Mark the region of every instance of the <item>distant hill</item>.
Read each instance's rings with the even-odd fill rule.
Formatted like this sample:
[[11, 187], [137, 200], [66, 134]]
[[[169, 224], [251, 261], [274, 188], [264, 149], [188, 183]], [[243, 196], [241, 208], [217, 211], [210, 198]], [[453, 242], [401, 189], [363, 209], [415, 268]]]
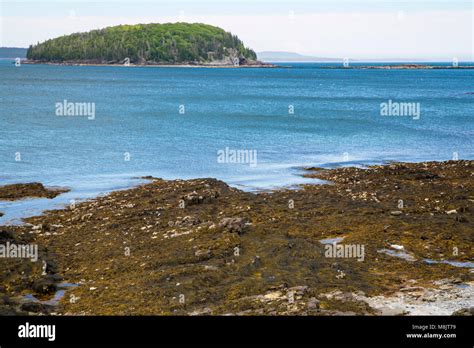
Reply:
[[251, 64], [256, 61], [257, 57], [254, 51], [245, 47], [243, 43], [238, 37], [215, 26], [197, 23], [167, 23], [165, 24], [150, 24], [122, 25], [81, 33], [77, 33], [52, 39], [29, 47], [27, 55], [28, 60], [39, 62], [58, 62], [113, 64], [121, 64], [128, 58], [132, 64], [197, 64], [212, 63], [230, 65], [237, 61], [240, 65]]
[[7, 47], [0, 47], [0, 58], [13, 58], [11, 59], [18, 58], [26, 58], [27, 48]]
[[276, 51], [265, 51], [259, 52], [257, 54], [258, 59], [265, 62], [309, 62], [324, 61], [328, 62], [335, 61], [339, 62], [343, 60], [340, 58], [329, 58], [309, 56], [303, 55], [296, 53], [292, 52]]

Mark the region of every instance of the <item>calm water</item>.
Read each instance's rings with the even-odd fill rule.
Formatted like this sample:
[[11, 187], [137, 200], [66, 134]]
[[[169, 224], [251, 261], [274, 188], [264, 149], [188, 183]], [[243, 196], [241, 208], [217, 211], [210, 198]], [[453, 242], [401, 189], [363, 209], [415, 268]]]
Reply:
[[[461, 159], [474, 159], [474, 70], [364, 70], [320, 69], [321, 64], [292, 64], [291, 68], [263, 69], [216, 69], [105, 67], [69, 67], [38, 65], [24, 65], [18, 68], [6, 59], [0, 62], [0, 87], [1, 97], [0, 120], [0, 184], [37, 181], [50, 185], [71, 187], [72, 191], [53, 200], [37, 199], [11, 203], [0, 202], [0, 211], [6, 213], [0, 223], [65, 203], [71, 199], [92, 197], [102, 192], [128, 187], [139, 182], [135, 177], [150, 175], [169, 179], [178, 178], [214, 177], [247, 190], [263, 189], [294, 185], [305, 181], [298, 175], [300, 166], [364, 165], [392, 160], [411, 161], [452, 159], [455, 151]], [[421, 103], [421, 118], [380, 116], [380, 102], [392, 101]], [[65, 101], [95, 103], [95, 119], [55, 116], [55, 103]], [[256, 150], [258, 165], [217, 163], [217, 150], [229, 149]], [[294, 106], [294, 114], [289, 114], [289, 105]], [[180, 105], [184, 105], [184, 114], [180, 114]]]

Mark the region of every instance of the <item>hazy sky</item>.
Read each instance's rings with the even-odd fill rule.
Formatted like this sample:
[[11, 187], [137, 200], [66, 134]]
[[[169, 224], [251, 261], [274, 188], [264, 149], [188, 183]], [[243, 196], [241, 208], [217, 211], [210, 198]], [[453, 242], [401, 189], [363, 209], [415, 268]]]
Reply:
[[474, 25], [472, 0], [360, 0], [342, 0], [252, 1], [248, 0], [232, 1], [221, 0], [217, 1], [182, 0], [162, 1], [133, 0], [71, 1], [67, 0], [47, 1], [10, 1], [0, 0], [0, 46], [26, 47], [30, 44], [67, 34], [121, 24], [182, 22], [200, 22], [218, 26], [239, 36], [246, 45], [257, 51], [290, 51], [322, 57], [346, 57], [355, 59], [370, 58], [422, 58], [450, 60], [455, 57], [461, 60], [474, 60], [473, 37]]

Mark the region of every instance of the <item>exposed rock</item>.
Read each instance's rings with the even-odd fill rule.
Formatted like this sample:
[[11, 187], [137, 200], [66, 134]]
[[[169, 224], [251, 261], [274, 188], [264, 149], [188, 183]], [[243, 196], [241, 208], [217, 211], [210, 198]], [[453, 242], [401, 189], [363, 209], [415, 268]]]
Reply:
[[26, 198], [30, 198], [35, 197], [40, 198], [42, 197], [51, 199], [65, 192], [69, 191], [68, 189], [60, 188], [54, 188], [50, 189], [46, 188], [40, 183], [23, 183], [19, 184], [15, 184], [0, 186], [0, 200], [5, 200], [12, 201]]
[[27, 302], [22, 304], [21, 304], [20, 308], [22, 311], [36, 313], [44, 313], [48, 312], [48, 306], [38, 302]]
[[246, 225], [246, 219], [242, 218], [224, 218], [219, 222], [219, 227], [227, 229], [230, 232], [234, 232], [240, 234], [242, 234]]
[[287, 291], [295, 294], [296, 295], [303, 296], [307, 290], [308, 288], [308, 286], [296, 286], [288, 289]]
[[[258, 193], [244, 192], [212, 179], [178, 180], [159, 180], [128, 190], [112, 192], [108, 196], [78, 203], [74, 209], [48, 211], [44, 215], [26, 219], [31, 225], [0, 227], [0, 243], [10, 241], [19, 244], [37, 243], [40, 247], [40, 260], [54, 258], [58, 266], [45, 268], [49, 276], [43, 276], [42, 262], [3, 259], [0, 275], [0, 293], [15, 297], [34, 292], [31, 287], [36, 278], [48, 278], [54, 283], [60, 279], [49, 274], [60, 271], [65, 281], [82, 284], [69, 292], [80, 298], [75, 304], [63, 299], [59, 312], [71, 314], [124, 315], [185, 315], [208, 308], [214, 316], [228, 313], [247, 315], [350, 315], [380, 314], [377, 308], [401, 309], [409, 314], [449, 315], [458, 310], [472, 307], [472, 269], [445, 263], [426, 263], [425, 259], [468, 263], [472, 258], [473, 209], [460, 210], [473, 204], [468, 200], [474, 198], [474, 161], [469, 161], [406, 164], [392, 168], [381, 166], [313, 171], [309, 174], [332, 183], [323, 185], [304, 185], [298, 190], [278, 190]], [[327, 258], [320, 240], [338, 235], [346, 237], [344, 243], [366, 245], [366, 256], [363, 263], [344, 256], [334, 261]], [[401, 219], [389, 214], [400, 200], [406, 201]], [[443, 179], [428, 175], [415, 179], [413, 172], [423, 172], [425, 168]], [[180, 199], [190, 193], [193, 205], [181, 204]], [[289, 199], [299, 202], [294, 209], [288, 209]], [[469, 220], [461, 224], [454, 220], [463, 215]], [[246, 233], [247, 220], [252, 222], [251, 233]], [[444, 212], [458, 208], [458, 214], [449, 215]], [[340, 290], [328, 298], [321, 294]], [[379, 202], [371, 199], [376, 191]], [[439, 285], [433, 282], [450, 278]], [[94, 217], [81, 219], [87, 213]], [[186, 302], [179, 302], [181, 293]], [[32, 225], [42, 227], [32, 231]], [[51, 235], [41, 232], [50, 229]]]
[[385, 316], [396, 316], [405, 315], [407, 312], [402, 308], [397, 307], [393, 308], [389, 307], [380, 307], [379, 309], [378, 307], [379, 314]]
[[199, 195], [196, 191], [194, 191], [190, 193], [183, 197], [181, 198], [185, 201], [186, 205], [193, 205], [202, 203], [204, 201], [204, 197]]
[[474, 314], [474, 307], [469, 307], [471, 308], [464, 308], [456, 311], [451, 315], [458, 316], [473, 316]]
[[208, 250], [198, 250], [195, 252], [195, 256], [200, 257], [210, 257], [211, 253], [211, 250], [207, 249]]
[[310, 298], [307, 305], [308, 307], [308, 309], [319, 309], [320, 305], [320, 301], [317, 299], [313, 297], [314, 298]]
[[182, 220], [178, 220], [173, 224], [176, 226], [191, 226], [199, 224], [200, 222], [199, 218], [195, 216], [186, 216], [181, 219]]
[[32, 287], [33, 291], [39, 294], [49, 294], [55, 291], [56, 291], [56, 286], [53, 280], [49, 279], [42, 278], [33, 282]]

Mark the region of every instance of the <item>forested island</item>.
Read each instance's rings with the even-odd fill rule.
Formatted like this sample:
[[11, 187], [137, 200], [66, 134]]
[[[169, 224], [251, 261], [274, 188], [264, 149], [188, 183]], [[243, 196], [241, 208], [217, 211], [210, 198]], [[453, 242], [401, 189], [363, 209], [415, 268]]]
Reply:
[[150, 24], [122, 25], [63, 36], [30, 46], [27, 53], [28, 63], [85, 64], [120, 64], [147, 65], [204, 65], [227, 66], [265, 66], [269, 65], [257, 61], [256, 53], [252, 49], [245, 47], [244, 43], [236, 36], [218, 27], [197, 23], [168, 23], [164, 24]]

